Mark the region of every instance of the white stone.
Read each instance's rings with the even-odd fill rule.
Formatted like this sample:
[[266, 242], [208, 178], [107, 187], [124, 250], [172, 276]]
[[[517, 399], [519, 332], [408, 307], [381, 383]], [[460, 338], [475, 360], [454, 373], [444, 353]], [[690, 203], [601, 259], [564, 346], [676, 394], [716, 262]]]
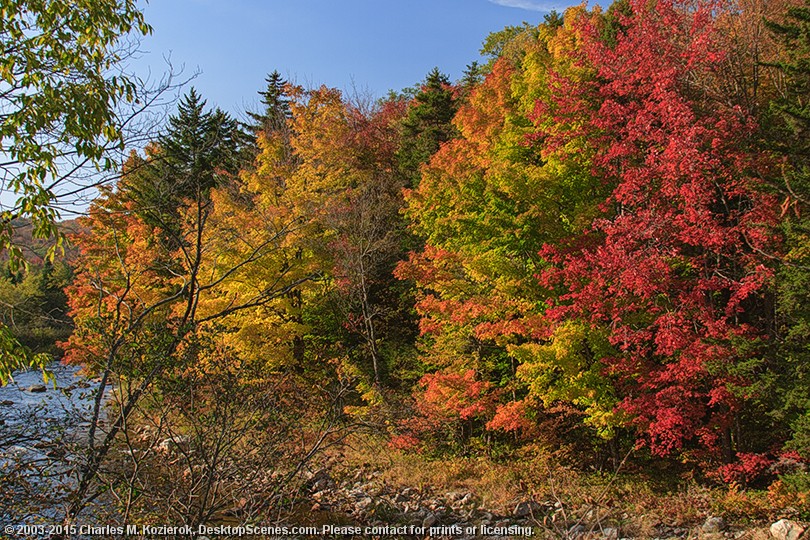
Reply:
[[792, 520], [782, 519], [771, 525], [770, 530], [771, 535], [777, 540], [798, 540], [802, 535], [805, 529], [800, 525]]

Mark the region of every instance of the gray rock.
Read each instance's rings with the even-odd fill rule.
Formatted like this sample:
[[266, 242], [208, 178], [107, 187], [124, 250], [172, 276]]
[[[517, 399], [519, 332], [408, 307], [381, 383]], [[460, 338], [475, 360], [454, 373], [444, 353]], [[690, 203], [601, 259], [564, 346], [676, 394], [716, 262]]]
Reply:
[[582, 535], [586, 532], [586, 527], [581, 524], [576, 524], [569, 528], [568, 533], [568, 538], [574, 538], [578, 537]]
[[604, 540], [618, 540], [618, 529], [611, 527], [604, 527], [601, 532], [601, 538]]
[[179, 448], [182, 448], [188, 445], [190, 439], [186, 436], [173, 436], [163, 439], [157, 446], [157, 450], [165, 453], [168, 452], [173, 451]]
[[722, 517], [716, 517], [712, 516], [707, 518], [701, 528], [704, 533], [717, 533], [722, 531], [726, 529], [727, 525], [725, 521]]
[[805, 530], [804, 527], [793, 521], [785, 519], [781, 519], [771, 525], [770, 530], [771, 535], [777, 540], [797, 540], [801, 537]]
[[520, 502], [516, 507], [513, 512], [513, 517], [521, 518], [530, 517], [537, 513], [541, 510], [541, 506], [533, 500]]
[[321, 491], [335, 487], [335, 483], [329, 474], [325, 469], [320, 469], [310, 477], [307, 484], [311, 492], [316, 492]]
[[429, 513], [428, 511], [420, 507], [416, 506], [410, 515], [411, 515], [412, 521], [416, 522], [420, 519], [424, 519]]
[[422, 527], [427, 528], [434, 526], [438, 521], [437, 517], [434, 514], [430, 513], [423, 519], [422, 523]]

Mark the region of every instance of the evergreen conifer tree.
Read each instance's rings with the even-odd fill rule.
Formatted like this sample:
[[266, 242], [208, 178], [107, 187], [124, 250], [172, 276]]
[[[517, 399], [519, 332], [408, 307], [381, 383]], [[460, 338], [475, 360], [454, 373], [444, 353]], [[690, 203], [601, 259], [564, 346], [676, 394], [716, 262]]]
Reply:
[[472, 90], [484, 80], [484, 69], [476, 60], [467, 65], [458, 84], [463, 98], [466, 99]]
[[416, 186], [419, 182], [420, 168], [439, 148], [441, 144], [456, 136], [456, 129], [451, 122], [459, 105], [447, 76], [435, 68], [427, 76], [420, 91], [416, 95], [408, 112], [401, 124], [401, 141], [397, 156], [400, 170], [406, 178], [407, 187]]
[[766, 21], [767, 26], [782, 43], [785, 54], [784, 60], [773, 65], [781, 70], [785, 78], [785, 91], [782, 98], [773, 105], [774, 125], [768, 126], [773, 132], [768, 138], [775, 150], [787, 158], [791, 166], [785, 171], [783, 185], [778, 187], [783, 199], [782, 209], [783, 226], [787, 250], [777, 280], [777, 331], [781, 346], [778, 351], [778, 365], [771, 371], [779, 377], [778, 386], [770, 395], [778, 396], [783, 400], [777, 417], [790, 424], [793, 437], [789, 444], [806, 458], [810, 457], [810, 356], [810, 270], [810, 138], [810, 18], [810, 3], [788, 9], [786, 21], [779, 23]]
[[164, 172], [165, 180], [171, 183], [180, 197], [187, 196], [195, 192], [198, 188], [204, 191], [209, 190], [219, 183], [218, 176], [222, 172], [235, 173], [238, 169], [238, 159], [239, 133], [237, 122], [220, 109], [205, 111], [206, 101], [199, 96], [193, 87], [179, 104], [177, 115], [170, 117], [167, 132], [158, 139], [162, 152], [161, 162], [165, 167]]
[[287, 122], [291, 117], [290, 99], [285, 91], [285, 87], [288, 83], [276, 69], [265, 78], [267, 85], [265, 90], [258, 93], [262, 97], [261, 102], [264, 107], [264, 111], [260, 113], [251, 112], [247, 113], [252, 122], [244, 125], [246, 131], [255, 139], [260, 131], [270, 132], [279, 131], [286, 129]]
[[220, 109], [206, 110], [206, 102], [192, 87], [178, 105], [177, 113], [169, 118], [166, 132], [159, 137], [156, 144], [147, 149], [147, 160], [134, 155], [125, 167], [130, 173], [125, 174], [121, 187], [128, 197], [135, 201], [139, 212], [145, 221], [164, 230], [170, 238], [178, 232], [178, 210], [188, 199], [205, 200], [212, 188], [222, 186], [232, 181], [239, 169], [240, 161], [240, 143], [244, 137], [236, 121]]

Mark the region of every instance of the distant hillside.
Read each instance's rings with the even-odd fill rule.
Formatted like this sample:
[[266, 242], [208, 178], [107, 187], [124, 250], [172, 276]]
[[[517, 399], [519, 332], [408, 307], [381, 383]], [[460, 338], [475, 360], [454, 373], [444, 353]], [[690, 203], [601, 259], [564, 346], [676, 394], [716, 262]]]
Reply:
[[[24, 255], [27, 261], [32, 264], [37, 265], [41, 264], [49, 248], [54, 245], [55, 238], [42, 239], [38, 238], [33, 238], [32, 234], [33, 228], [29, 219], [18, 219], [11, 222], [14, 230], [13, 240], [14, 244], [20, 246], [23, 250]], [[61, 232], [68, 234], [79, 232], [82, 228], [77, 219], [72, 219], [59, 222], [58, 226]], [[65, 255], [68, 260], [72, 260], [78, 252], [73, 246], [66, 246]], [[0, 254], [0, 262], [5, 263], [8, 259], [8, 254], [4, 249]]]

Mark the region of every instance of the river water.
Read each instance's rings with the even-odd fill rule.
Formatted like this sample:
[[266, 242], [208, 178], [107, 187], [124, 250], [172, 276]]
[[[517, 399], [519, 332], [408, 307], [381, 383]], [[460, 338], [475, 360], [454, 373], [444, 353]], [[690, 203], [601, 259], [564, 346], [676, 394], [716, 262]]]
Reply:
[[0, 534], [0, 538], [36, 538], [39, 534], [25, 534], [34, 530], [26, 527], [54, 525], [61, 522], [66, 499], [75, 484], [74, 477], [77, 462], [75, 450], [86, 442], [94, 395], [99, 385], [81, 376], [77, 367], [54, 364], [48, 367], [56, 380], [44, 384], [42, 373], [37, 371], [15, 373], [13, 382], [0, 388], [0, 526], [5, 534]]

